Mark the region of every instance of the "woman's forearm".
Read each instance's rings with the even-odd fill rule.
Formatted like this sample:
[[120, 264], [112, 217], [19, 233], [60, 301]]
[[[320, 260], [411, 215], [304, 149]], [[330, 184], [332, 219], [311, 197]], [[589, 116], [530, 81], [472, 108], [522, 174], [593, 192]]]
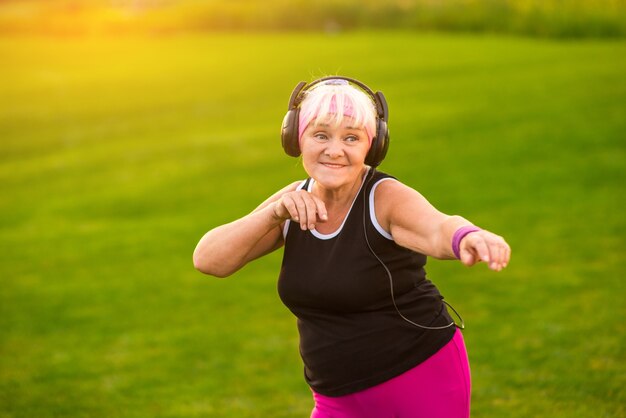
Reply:
[[455, 259], [456, 257], [452, 249], [452, 240], [455, 232], [462, 227], [471, 225], [473, 224], [461, 216], [455, 215], [450, 215], [441, 224], [439, 230], [438, 238], [436, 246], [436, 253], [433, 257], [440, 259]]
[[279, 247], [281, 235], [280, 226], [281, 220], [274, 216], [273, 204], [269, 204], [245, 216], [230, 223], [219, 226], [209, 231], [201, 238], [194, 251], [193, 257], [194, 267], [203, 273], [221, 277], [229, 276], [241, 268], [248, 262]]

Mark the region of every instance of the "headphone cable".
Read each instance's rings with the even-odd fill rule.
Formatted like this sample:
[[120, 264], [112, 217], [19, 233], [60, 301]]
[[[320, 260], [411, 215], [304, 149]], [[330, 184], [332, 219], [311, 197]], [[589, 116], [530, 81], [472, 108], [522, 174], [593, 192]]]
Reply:
[[371, 172], [366, 175], [370, 177], [366, 182], [363, 193], [363, 224], [365, 240], [369, 250], [379, 263], [384, 269], [389, 279], [391, 299], [394, 307], [399, 316], [407, 322], [419, 328], [430, 330], [439, 330], [448, 328], [456, 325], [461, 330], [465, 329], [465, 324], [463, 319], [456, 309], [446, 301], [442, 299], [442, 302], [450, 308], [460, 320], [460, 324], [458, 324], [453, 320], [448, 325], [432, 327], [419, 324], [411, 320], [401, 313], [397, 305], [395, 298], [393, 281], [393, 277], [391, 272], [384, 262], [376, 253], [373, 249], [369, 241], [367, 232], [366, 213], [367, 206], [366, 204], [369, 184], [373, 179], [376, 171], [375, 168], [371, 168]]

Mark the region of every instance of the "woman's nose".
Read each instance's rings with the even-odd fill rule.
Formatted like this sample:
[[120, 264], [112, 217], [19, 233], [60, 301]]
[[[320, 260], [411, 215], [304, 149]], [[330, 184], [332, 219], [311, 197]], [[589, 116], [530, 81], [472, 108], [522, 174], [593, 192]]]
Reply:
[[342, 155], [343, 155], [343, 148], [340, 140], [335, 139], [330, 139], [332, 140], [328, 141], [327, 146], [324, 153], [330, 157], [338, 157]]

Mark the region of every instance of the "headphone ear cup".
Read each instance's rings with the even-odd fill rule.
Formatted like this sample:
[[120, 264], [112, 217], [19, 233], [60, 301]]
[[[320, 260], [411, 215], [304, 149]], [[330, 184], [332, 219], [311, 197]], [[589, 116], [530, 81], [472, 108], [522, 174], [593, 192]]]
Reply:
[[281, 135], [281, 142], [284, 150], [289, 156], [298, 157], [301, 153], [298, 137], [299, 108], [288, 110], [283, 120]]
[[385, 158], [389, 145], [389, 134], [386, 121], [381, 119], [379, 119], [377, 123], [376, 137], [373, 138], [371, 146], [365, 160], [366, 164], [372, 167], [377, 167]]

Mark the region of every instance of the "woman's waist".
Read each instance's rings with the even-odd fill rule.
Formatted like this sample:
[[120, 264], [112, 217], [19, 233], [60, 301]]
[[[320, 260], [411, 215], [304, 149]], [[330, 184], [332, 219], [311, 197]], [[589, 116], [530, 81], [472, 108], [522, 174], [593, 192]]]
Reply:
[[[372, 379], [376, 380], [376, 376], [384, 376], [393, 371], [417, 364], [427, 358], [448, 340], [450, 335], [454, 333], [454, 327], [429, 330], [418, 328], [405, 321], [395, 312], [387, 312], [381, 318], [374, 320], [366, 318], [359, 324], [350, 326], [345, 320], [336, 320], [331, 326], [304, 319], [298, 321], [300, 336], [300, 352], [305, 368], [307, 380], [311, 386], [318, 389], [338, 387]], [[419, 318], [411, 318], [417, 321], [424, 321], [424, 325], [440, 327], [451, 323], [445, 308], [434, 316]]]

